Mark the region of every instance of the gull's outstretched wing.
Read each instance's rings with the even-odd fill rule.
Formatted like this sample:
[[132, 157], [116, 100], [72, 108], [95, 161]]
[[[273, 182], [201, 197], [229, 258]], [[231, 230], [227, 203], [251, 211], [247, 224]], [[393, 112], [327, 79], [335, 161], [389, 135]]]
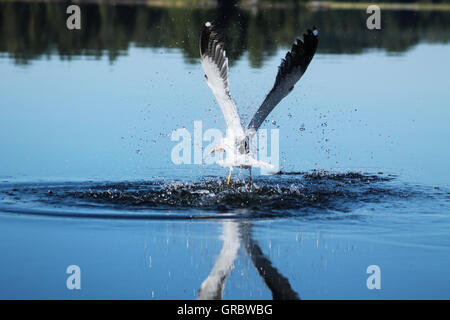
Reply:
[[274, 86], [268, 94], [262, 104], [254, 115], [247, 128], [257, 131], [259, 127], [278, 103], [291, 92], [298, 80], [302, 77], [313, 57], [316, 51], [318, 43], [318, 30], [314, 27], [312, 31], [308, 29], [306, 34], [303, 35], [303, 41], [299, 39], [293, 45], [291, 51], [288, 52], [279, 67]]
[[224, 116], [226, 122], [227, 130], [232, 130], [236, 134], [243, 134], [243, 130], [236, 106], [229, 93], [228, 78], [228, 60], [226, 56], [223, 44], [219, 39], [218, 34], [213, 29], [212, 23], [208, 22], [203, 26], [200, 41], [200, 47], [201, 63], [205, 73], [206, 82], [211, 89], [219, 104]]

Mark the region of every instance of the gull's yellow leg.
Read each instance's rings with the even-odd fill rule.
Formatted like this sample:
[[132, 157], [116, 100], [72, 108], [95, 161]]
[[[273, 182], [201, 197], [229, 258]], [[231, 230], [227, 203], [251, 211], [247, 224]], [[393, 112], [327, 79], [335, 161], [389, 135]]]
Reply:
[[227, 185], [229, 185], [231, 177], [232, 171], [232, 167], [230, 167], [230, 170], [229, 175], [227, 181]]

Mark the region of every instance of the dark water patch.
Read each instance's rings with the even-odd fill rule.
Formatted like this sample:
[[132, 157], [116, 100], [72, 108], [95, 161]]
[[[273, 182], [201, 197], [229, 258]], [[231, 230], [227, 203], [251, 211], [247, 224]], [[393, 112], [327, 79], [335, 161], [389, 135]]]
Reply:
[[415, 199], [426, 196], [434, 197], [417, 187], [409, 187], [396, 182], [393, 178], [385, 175], [353, 172], [341, 173], [332, 173], [323, 171], [283, 173], [277, 175], [257, 178], [251, 183], [245, 179], [237, 179], [228, 186], [223, 179], [215, 177], [206, 177], [199, 181], [172, 181], [104, 182], [3, 184], [0, 189], [0, 210], [4, 211], [63, 216], [129, 218], [137, 219], [148, 218], [180, 218], [184, 219], [199, 218], [255, 218], [300, 217], [310, 219], [357, 219], [356, 209], [364, 207], [406, 205], [405, 200]]
[[369, 182], [382, 181], [388, 181], [393, 180], [395, 176], [391, 174], [384, 176], [382, 171], [377, 173], [377, 174], [354, 172], [341, 173], [337, 172], [335, 173], [322, 170], [314, 170], [310, 172], [300, 171], [295, 171], [289, 172], [279, 171], [276, 175], [298, 176], [302, 176], [307, 179], [316, 179], [317, 181], [324, 180], [339, 180], [346, 181], [357, 180]]

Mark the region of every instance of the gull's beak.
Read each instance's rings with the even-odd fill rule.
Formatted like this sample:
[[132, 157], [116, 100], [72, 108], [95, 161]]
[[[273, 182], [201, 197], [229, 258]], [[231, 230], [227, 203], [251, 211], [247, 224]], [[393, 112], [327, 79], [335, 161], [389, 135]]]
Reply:
[[213, 153], [217, 151], [221, 151], [225, 149], [224, 148], [219, 146], [220, 147], [217, 147], [213, 149], [209, 152], [209, 156], [210, 155]]

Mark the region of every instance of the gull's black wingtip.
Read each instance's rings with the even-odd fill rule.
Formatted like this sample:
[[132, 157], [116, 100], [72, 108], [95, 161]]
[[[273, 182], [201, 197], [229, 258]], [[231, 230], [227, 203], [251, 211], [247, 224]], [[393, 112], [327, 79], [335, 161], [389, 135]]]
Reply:
[[214, 25], [214, 23], [208, 21], [203, 25], [201, 33], [200, 42], [200, 54], [201, 56], [205, 54], [208, 50], [208, 45], [209, 47], [210, 40], [214, 40], [218, 38], [218, 37], [217, 33], [213, 31]]
[[303, 35], [303, 40], [297, 39], [297, 45], [302, 49], [300, 50], [305, 59], [309, 62], [308, 64], [314, 55], [317, 49], [318, 43], [318, 36], [319, 32], [317, 28], [313, 25], [312, 30], [307, 28], [307, 33]]
[[276, 80], [276, 85], [284, 77], [288, 74], [292, 73], [295, 68], [301, 68], [301, 75], [305, 72], [315, 53], [318, 45], [318, 30], [314, 25], [312, 29], [307, 29], [303, 35], [303, 39], [297, 38], [293, 45], [291, 49], [286, 55], [279, 67], [279, 71]]

